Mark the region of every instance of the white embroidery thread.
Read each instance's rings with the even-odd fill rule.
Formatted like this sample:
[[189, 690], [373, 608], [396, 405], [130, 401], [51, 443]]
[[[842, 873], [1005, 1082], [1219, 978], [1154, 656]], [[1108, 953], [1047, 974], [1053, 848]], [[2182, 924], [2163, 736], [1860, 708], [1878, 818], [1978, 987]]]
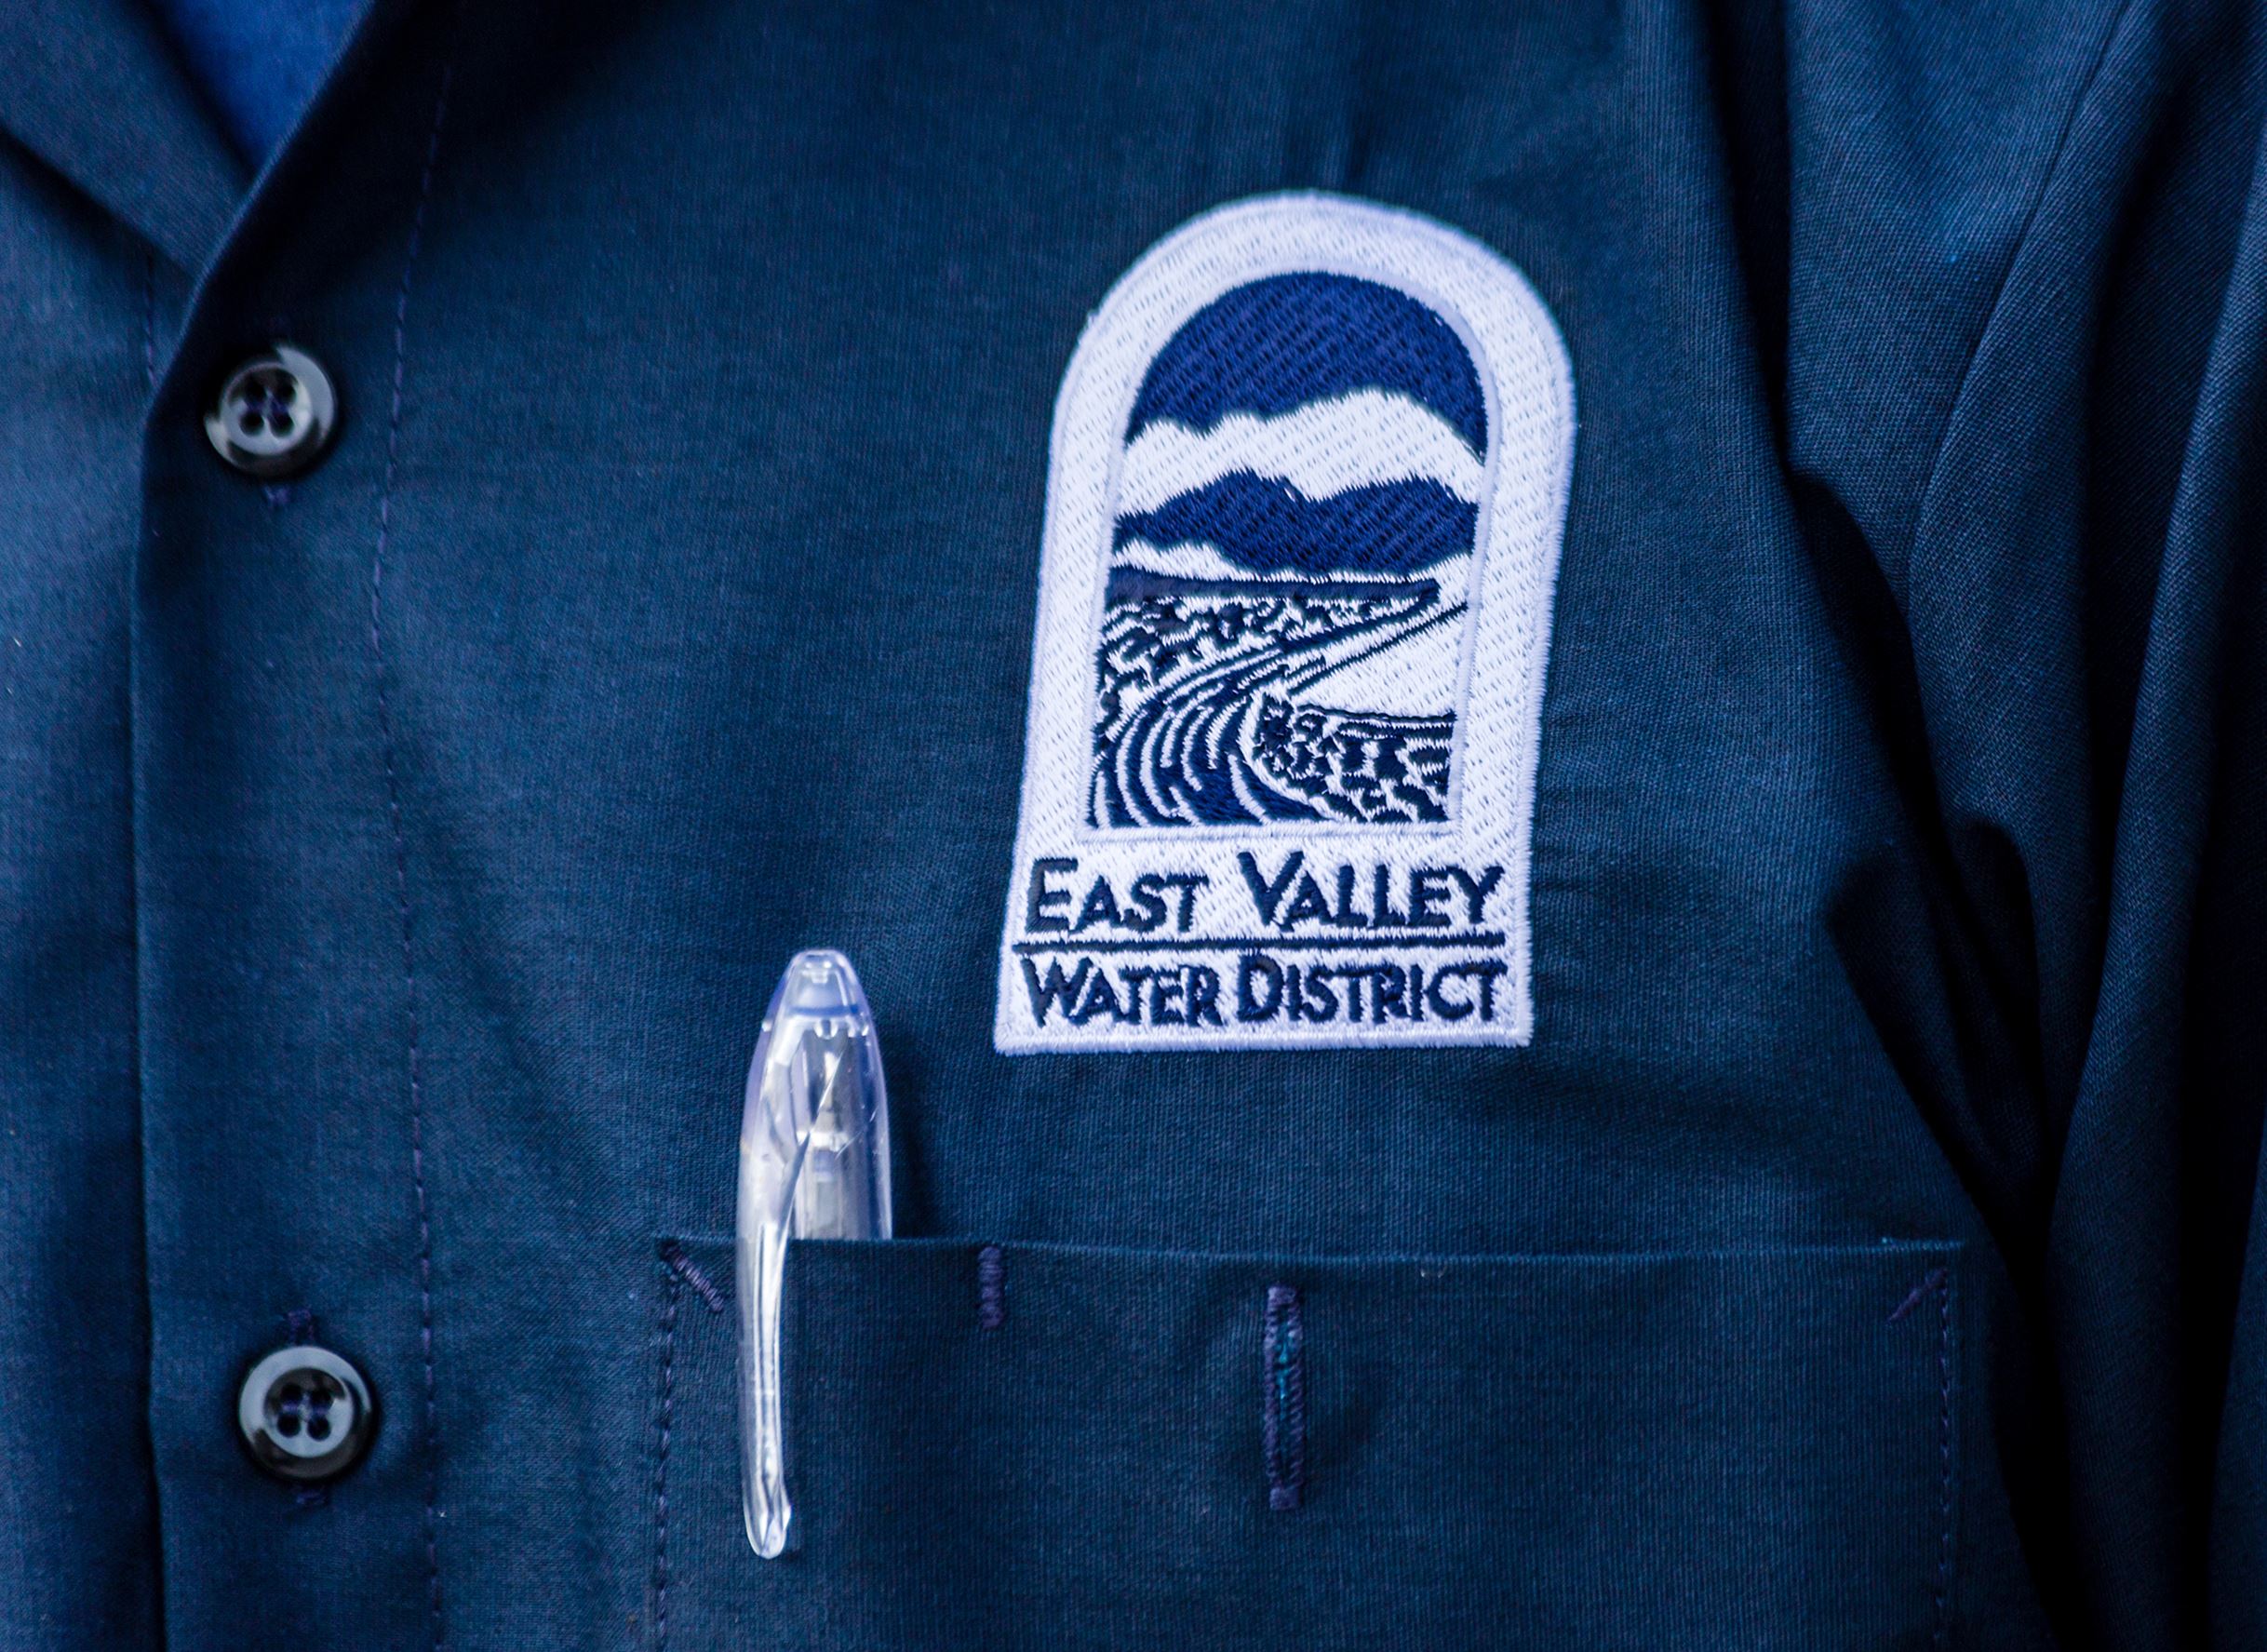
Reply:
[[1575, 429], [1572, 370], [1554, 321], [1523, 275], [1491, 249], [1431, 220], [1346, 197], [1300, 193], [1240, 202], [1194, 219], [1138, 260], [1089, 320], [1066, 374], [1054, 420], [1019, 828], [1000, 955], [995, 1042], [1003, 1053], [1526, 1043], [1534, 1034], [1529, 865], [1552, 597], [1567, 506]]

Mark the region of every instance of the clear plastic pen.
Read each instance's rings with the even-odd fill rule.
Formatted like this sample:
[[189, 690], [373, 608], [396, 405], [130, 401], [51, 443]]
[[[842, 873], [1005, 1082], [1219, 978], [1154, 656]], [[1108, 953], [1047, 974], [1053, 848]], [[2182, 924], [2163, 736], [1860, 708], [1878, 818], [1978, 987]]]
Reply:
[[759, 1557], [775, 1558], [787, 1548], [791, 1512], [785, 1483], [781, 1322], [786, 1248], [794, 1238], [887, 1239], [892, 1231], [886, 1093], [873, 1020], [854, 969], [839, 952], [811, 949], [793, 958], [773, 996], [749, 1070], [740, 1147], [736, 1250], [744, 1512], [749, 1543]]

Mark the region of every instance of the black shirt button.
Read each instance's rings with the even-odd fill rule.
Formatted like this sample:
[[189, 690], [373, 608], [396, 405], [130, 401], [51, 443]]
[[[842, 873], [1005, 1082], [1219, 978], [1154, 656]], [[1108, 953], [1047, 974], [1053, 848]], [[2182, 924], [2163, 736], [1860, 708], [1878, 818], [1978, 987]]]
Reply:
[[238, 1397], [238, 1427], [257, 1461], [274, 1474], [298, 1481], [322, 1481], [342, 1472], [358, 1457], [374, 1430], [376, 1418], [372, 1398], [363, 1377], [350, 1362], [325, 1349], [305, 1344], [278, 1350], [256, 1363], [244, 1379]]
[[256, 477], [272, 480], [296, 476], [310, 468], [328, 447], [336, 423], [337, 403], [332, 383], [318, 362], [293, 345], [278, 342], [239, 365], [228, 377], [205, 421], [208, 437], [216, 452], [232, 467]]

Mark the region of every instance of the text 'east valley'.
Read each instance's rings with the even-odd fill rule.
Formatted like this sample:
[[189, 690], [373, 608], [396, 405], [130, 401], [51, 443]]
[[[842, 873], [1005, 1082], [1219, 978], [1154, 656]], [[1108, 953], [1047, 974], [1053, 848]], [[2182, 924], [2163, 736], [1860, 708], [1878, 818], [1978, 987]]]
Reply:
[[1236, 855], [1238, 880], [1224, 887], [1203, 873], [1160, 868], [1120, 879], [1082, 872], [1075, 857], [1040, 857], [1026, 870], [1023, 939], [1014, 945], [1034, 1022], [1202, 1028], [1240, 1024], [1340, 1026], [1496, 1020], [1505, 934], [1491, 908], [1503, 884], [1504, 867], [1311, 862], [1296, 849], [1270, 864], [1247, 850]]

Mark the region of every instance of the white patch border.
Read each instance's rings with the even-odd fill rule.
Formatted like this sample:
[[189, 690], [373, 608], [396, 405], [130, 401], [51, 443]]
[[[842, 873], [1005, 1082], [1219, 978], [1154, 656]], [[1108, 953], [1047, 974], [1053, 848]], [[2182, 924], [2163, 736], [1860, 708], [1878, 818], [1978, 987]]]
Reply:
[[[994, 1041], [1000, 1054], [1524, 1045], [1533, 1040], [1532, 850], [1545, 685], [1556, 584], [1571, 495], [1576, 419], [1572, 361], [1551, 313], [1516, 265], [1473, 238], [1423, 215], [1328, 192], [1287, 192], [1228, 203], [1188, 221], [1136, 260], [1088, 319], [1065, 373], [1053, 417], [1018, 825], [999, 953]], [[1481, 595], [1463, 651], [1448, 822], [1392, 826], [1336, 824], [1096, 828], [1086, 819], [1095, 696], [1092, 652], [1104, 610], [1123, 432], [1150, 360], [1187, 319], [1233, 288], [1271, 275], [1311, 272], [1377, 280], [1430, 305], [1456, 329], [1481, 377], [1489, 432], [1473, 579]], [[1508, 895], [1499, 1015], [1492, 1023], [1237, 1024], [1213, 1029], [1118, 1023], [1038, 1025], [1023, 1006], [1019, 955], [1029, 867], [1038, 856], [1133, 844], [1235, 844], [1258, 851], [1326, 850], [1358, 862], [1418, 839], [1463, 847], [1468, 864], [1502, 863]], [[1509, 691], [1484, 719], [1471, 715], [1474, 678]], [[1502, 385], [1515, 378], [1522, 396], [1508, 409]], [[1076, 684], [1049, 664], [1076, 663]]]

